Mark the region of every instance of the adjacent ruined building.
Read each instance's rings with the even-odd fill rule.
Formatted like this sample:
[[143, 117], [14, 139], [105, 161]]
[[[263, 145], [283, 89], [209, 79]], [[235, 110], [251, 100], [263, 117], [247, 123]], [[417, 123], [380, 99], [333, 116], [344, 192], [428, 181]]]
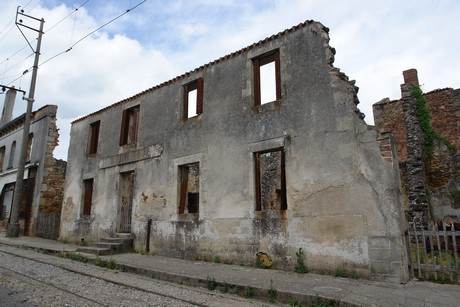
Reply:
[[426, 106], [425, 112], [423, 105], [417, 103], [417, 98], [414, 92], [414, 88], [419, 88], [418, 74], [414, 68], [403, 72], [404, 82], [401, 86], [402, 99], [391, 101], [387, 98], [373, 105], [375, 125], [378, 131], [383, 134], [390, 133], [394, 136], [398, 154], [403, 192], [404, 207], [410, 227], [423, 228], [428, 228], [433, 222], [442, 220], [449, 223], [453, 221], [460, 222], [460, 157], [458, 153], [460, 149], [460, 89], [444, 88], [421, 94]]
[[273, 267], [292, 270], [299, 247], [304, 251], [306, 265], [314, 272], [333, 272], [337, 269], [355, 270], [359, 276], [398, 282], [407, 281], [407, 267], [404, 237], [404, 218], [400, 197], [397, 164], [382, 157], [375, 130], [365, 124], [357, 107], [357, 89], [347, 76], [333, 66], [334, 51], [329, 45], [328, 29], [316, 22], [307, 21], [131, 97], [74, 121], [72, 125], [66, 177], [60, 239], [77, 242], [84, 240], [90, 242], [121, 233], [132, 233], [135, 250], [173, 257], [210, 260], [217, 256], [224, 261], [239, 264], [254, 264], [257, 252], [267, 253], [273, 260]]
[[[56, 126], [56, 119], [57, 105], [47, 105], [37, 110], [32, 113], [30, 129], [27, 148], [24, 185], [19, 214], [20, 231], [21, 235], [38, 236], [49, 238], [58, 238], [60, 215], [62, 204], [66, 166], [66, 161], [58, 160], [53, 157], [53, 150], [58, 144], [58, 130]], [[0, 123], [0, 212], [0, 227], [5, 227], [9, 221], [14, 194], [19, 153], [21, 146], [25, 114], [12, 120], [13, 109], [16, 93], [10, 90], [6, 93], [2, 116]]]

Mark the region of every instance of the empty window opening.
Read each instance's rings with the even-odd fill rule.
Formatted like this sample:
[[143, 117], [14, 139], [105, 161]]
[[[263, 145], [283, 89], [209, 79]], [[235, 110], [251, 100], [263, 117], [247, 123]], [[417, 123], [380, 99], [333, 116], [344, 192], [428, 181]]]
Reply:
[[33, 133], [30, 133], [29, 136], [27, 146], [26, 157], [26, 161], [30, 161], [31, 159], [31, 155], [33, 143]]
[[16, 148], [16, 141], [13, 141], [12, 145], [11, 146], [9, 159], [8, 164], [8, 168], [13, 168], [15, 154]]
[[179, 214], [194, 213], [199, 213], [199, 183], [200, 171], [199, 162], [180, 166], [179, 167], [180, 185]]
[[15, 183], [11, 183], [4, 185], [4, 186], [0, 196], [1, 207], [0, 214], [0, 219], [9, 219], [10, 217], [11, 210], [14, 194]]
[[82, 216], [90, 216], [91, 214], [92, 201], [93, 193], [93, 184], [94, 180], [92, 179], [88, 179], [83, 181], [83, 205]]
[[123, 111], [122, 118], [122, 123], [120, 137], [120, 145], [126, 145], [137, 144], [138, 129], [139, 113], [140, 106], [136, 106], [129, 109]]
[[281, 99], [280, 65], [279, 51], [277, 49], [276, 51], [253, 59], [254, 89], [255, 106]]
[[96, 154], [97, 152], [98, 146], [98, 142], [100, 125], [100, 121], [96, 121], [96, 122], [90, 124], [90, 130], [89, 141], [88, 154]]
[[193, 117], [198, 115], [203, 112], [203, 77], [185, 85], [184, 86], [184, 104], [183, 109], [184, 107], [183, 117], [184, 119]]
[[261, 104], [264, 104], [273, 101], [277, 100], [276, 91], [275, 62], [271, 62], [267, 64], [260, 67], [260, 88]]
[[256, 185], [256, 211], [275, 210], [287, 210], [285, 175], [285, 163], [284, 161], [285, 157], [283, 149], [276, 149], [276, 150], [260, 152], [254, 154], [255, 159]]
[[0, 149], [0, 172], [3, 172], [3, 167], [5, 154], [5, 150], [6, 150], [5, 146], [2, 146]]

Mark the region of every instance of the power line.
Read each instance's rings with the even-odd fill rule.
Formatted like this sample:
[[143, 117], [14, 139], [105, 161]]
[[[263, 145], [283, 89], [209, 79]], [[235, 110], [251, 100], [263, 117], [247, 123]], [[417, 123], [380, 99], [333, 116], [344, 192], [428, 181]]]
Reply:
[[[10, 25], [11, 26], [5, 35], [0, 38], [0, 43], [5, 37], [9, 36], [8, 35], [14, 27], [15, 26], [10, 24], [12, 24], [15, 20], [15, 18], [12, 18], [4, 28], [1, 32], [0, 30], [0, 35], [7, 30]], [[33, 10], [41, 1], [42, 0], [39, 0], [31, 10]], [[31, 0], [24, 6], [24, 10], [32, 1], [34, 0]]]
[[12, 70], [16, 67], [20, 65], [20, 64], [24, 62], [32, 56], [35, 54], [33, 53], [32, 53], [27, 56], [27, 57], [20, 61], [15, 64], [8, 69], [3, 72], [3, 74], [5, 74]]
[[76, 8], [70, 13], [55, 24], [49, 28], [46, 32], [47, 33], [49, 32], [62, 22], [78, 11], [81, 8], [89, 2], [91, 0], [86, 0], [85, 2]]
[[[66, 50], [58, 53], [39, 64], [39, 67], [59, 56], [73, 50], [73, 46], [74, 47], [93, 34], [107, 26], [122, 17], [138, 7], [148, 0], [144, 0], [135, 5], [136, 6], [131, 7], [121, 14], [110, 20], [94, 30], [85, 35], [74, 43]], [[50, 28], [50, 30], [66, 19], [74, 13], [80, 8], [91, 0], [87, 0], [81, 5], [76, 9]], [[7, 84], [11, 84], [20, 79], [31, 71], [32, 67], [28, 68], [23, 73], [14, 75], [18, 77]], [[19, 51], [14, 54], [18, 54], [24, 48], [28, 47], [28, 44]], [[29, 56], [21, 62], [21, 63], [25, 60], [31, 56]]]
[[73, 44], [66, 50], [58, 53], [44, 61], [38, 66], [41, 66], [57, 57], [70, 51], [78, 44], [96, 32], [107, 26], [118, 19], [135, 9], [147, 1], [148, 0], [144, 0], [133, 7], [132, 7], [126, 10], [126, 11], [107, 22], [96, 29], [90, 32], [81, 38]]
[[[62, 22], [78, 11], [81, 8], [89, 2], [91, 0], [87, 0], [84, 2], [66, 16], [60, 20], [48, 29], [47, 32], [51, 31], [52, 30]], [[9, 61], [16, 55], [20, 52], [28, 47], [30, 45], [25, 45], [20, 49], [7, 58], [1, 62], [0, 61], [0, 65], [8, 61]], [[15, 65], [4, 71], [1, 75], [5, 74], [12, 69], [12, 68], [17, 66], [25, 60], [31, 56], [29, 55], [23, 60], [22, 60]], [[32, 10], [43, 0], [39, 0], [31, 10]], [[33, 0], [30, 0], [24, 7], [24, 8], [28, 6]], [[12, 23], [15, 19], [13, 18], [8, 24]], [[9, 77], [3, 77], [3, 79], [7, 79]], [[6, 37], [7, 33], [3, 38]], [[22, 77], [23, 74], [19, 75]], [[14, 75], [17, 76], [18, 74]], [[0, 41], [2, 40], [1, 38]]]

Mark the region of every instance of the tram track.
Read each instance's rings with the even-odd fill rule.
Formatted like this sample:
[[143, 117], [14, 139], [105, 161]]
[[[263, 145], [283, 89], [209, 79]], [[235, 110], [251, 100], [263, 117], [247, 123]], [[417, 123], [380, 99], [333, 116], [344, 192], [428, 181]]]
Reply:
[[[22, 269], [15, 269], [5, 263], [15, 262], [19, 259], [26, 263], [21, 267], [36, 268], [42, 266], [51, 266], [63, 270], [59, 275], [71, 277], [76, 280], [80, 280], [82, 276], [91, 279], [96, 279], [120, 287], [128, 288], [132, 291], [138, 291], [143, 293], [148, 296], [156, 296], [161, 297], [157, 300], [173, 300], [176, 304], [194, 306], [209, 306], [203, 302], [203, 296], [216, 296], [216, 294], [200, 289], [191, 289], [185, 286], [173, 285], [169, 283], [127, 273], [113, 271], [91, 265], [76, 262], [71, 260], [24, 250], [8, 246], [1, 245], [0, 256], [3, 260], [6, 256], [10, 257], [9, 261], [1, 261], [0, 268], [9, 272], [43, 285], [64, 292], [68, 295], [72, 295], [79, 299], [84, 300], [95, 306], [110, 306], [114, 304], [108, 303], [103, 299], [99, 299], [70, 290], [65, 286], [57, 285], [53, 282], [49, 282], [49, 276], [43, 277], [34, 277]], [[197, 292], [198, 299], [190, 299], [194, 296], [186, 293], [184, 298], [176, 293], [171, 294], [155, 289], [152, 285], [153, 283], [157, 288], [174, 287], [178, 287], [186, 292], [188, 291]], [[140, 280], [143, 285], [137, 285], [132, 282], [133, 279]]]

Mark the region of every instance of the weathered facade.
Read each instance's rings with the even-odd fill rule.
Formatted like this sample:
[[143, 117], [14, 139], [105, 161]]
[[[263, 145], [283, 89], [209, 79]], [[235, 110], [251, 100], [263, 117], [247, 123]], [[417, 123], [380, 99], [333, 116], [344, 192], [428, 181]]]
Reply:
[[[460, 149], [460, 89], [445, 88], [422, 94], [429, 116], [425, 116], [425, 125], [429, 124], [437, 135], [431, 145], [425, 145], [428, 132], [422, 128], [420, 107], [416, 107], [417, 101], [413, 93], [413, 89], [419, 86], [418, 74], [414, 68], [403, 72], [405, 83], [401, 85], [402, 99], [391, 101], [387, 98], [373, 105], [375, 125], [379, 133], [390, 133], [394, 135], [400, 165], [404, 207], [407, 214], [409, 223], [414, 223], [417, 228], [426, 228], [430, 226], [429, 220], [436, 221], [440, 220], [449, 221], [455, 220], [460, 222], [460, 157], [457, 153]], [[426, 153], [430, 150], [431, 154]]]
[[[37, 110], [32, 113], [29, 137], [27, 148], [23, 194], [20, 206], [20, 231], [22, 235], [39, 236], [50, 238], [57, 238], [59, 229], [59, 220], [62, 204], [66, 166], [66, 162], [53, 158], [53, 150], [57, 146], [58, 134], [56, 123], [57, 105], [47, 105]], [[0, 129], [0, 192], [1, 224], [4, 228], [9, 221], [13, 199], [19, 153], [21, 148], [24, 120], [24, 114], [11, 121], [14, 99], [10, 100], [6, 99], [3, 111], [2, 121], [3, 125]]]
[[366, 125], [357, 107], [357, 89], [339, 69], [333, 67], [334, 51], [329, 45], [328, 29], [319, 23], [308, 21], [292, 28], [77, 120], [72, 123], [60, 238], [71, 241], [91, 241], [120, 232], [132, 232], [135, 250], [148, 249], [155, 254], [192, 259], [212, 259], [217, 256], [224, 261], [247, 264], [254, 263], [256, 253], [260, 251], [272, 256], [274, 267], [292, 269], [295, 263], [295, 253], [301, 247], [305, 253], [307, 266], [314, 271], [332, 272], [336, 269], [356, 270], [360, 276], [402, 282], [407, 279], [407, 264], [404, 240], [404, 221], [400, 199], [397, 165], [382, 158], [375, 131]]

